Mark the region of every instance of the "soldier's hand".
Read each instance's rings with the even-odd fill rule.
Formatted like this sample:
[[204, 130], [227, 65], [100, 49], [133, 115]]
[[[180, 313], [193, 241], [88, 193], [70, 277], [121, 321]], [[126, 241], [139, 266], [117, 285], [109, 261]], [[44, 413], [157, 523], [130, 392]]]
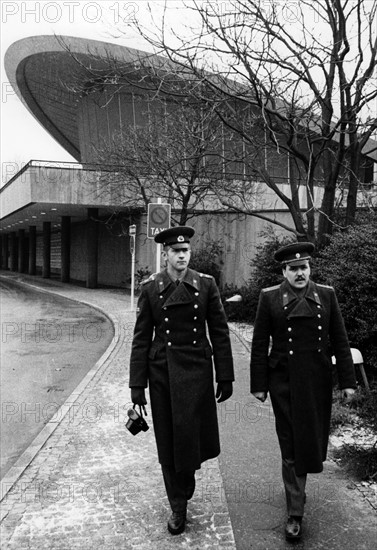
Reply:
[[217, 401], [217, 403], [220, 403], [230, 398], [233, 392], [233, 383], [230, 381], [221, 381], [223, 382], [218, 382], [217, 387], [216, 395]]
[[131, 400], [133, 404], [142, 406], [147, 405], [147, 401], [145, 395], [145, 388], [141, 387], [132, 387], [131, 390]]
[[267, 392], [253, 392], [254, 397], [255, 397], [263, 403], [266, 400], [267, 396]]

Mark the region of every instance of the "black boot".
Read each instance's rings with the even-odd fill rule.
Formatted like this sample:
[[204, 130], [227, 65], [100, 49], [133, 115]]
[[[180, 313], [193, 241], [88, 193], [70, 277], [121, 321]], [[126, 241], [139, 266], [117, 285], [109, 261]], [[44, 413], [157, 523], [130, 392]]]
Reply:
[[285, 535], [287, 540], [289, 541], [293, 541], [301, 539], [302, 529], [301, 527], [302, 517], [298, 516], [289, 516], [287, 522], [285, 530]]
[[186, 509], [185, 511], [175, 512], [173, 511], [171, 516], [168, 521], [168, 528], [169, 532], [173, 535], [177, 535], [181, 533], [185, 530], [186, 518]]

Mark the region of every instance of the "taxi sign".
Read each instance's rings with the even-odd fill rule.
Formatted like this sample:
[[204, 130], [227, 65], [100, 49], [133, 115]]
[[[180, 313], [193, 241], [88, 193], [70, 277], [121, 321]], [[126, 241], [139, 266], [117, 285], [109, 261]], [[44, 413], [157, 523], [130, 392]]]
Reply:
[[171, 209], [171, 205], [167, 203], [148, 203], [147, 230], [147, 234], [148, 238], [154, 239], [157, 234], [166, 229], [170, 228]]

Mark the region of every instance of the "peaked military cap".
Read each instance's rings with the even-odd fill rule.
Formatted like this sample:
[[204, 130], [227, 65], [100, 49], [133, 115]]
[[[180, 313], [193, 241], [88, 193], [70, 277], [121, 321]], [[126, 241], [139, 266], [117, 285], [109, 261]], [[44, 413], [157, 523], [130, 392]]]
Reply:
[[160, 243], [164, 246], [169, 246], [173, 248], [179, 248], [183, 244], [189, 244], [192, 236], [194, 235], [195, 231], [192, 227], [188, 226], [177, 226], [162, 231], [155, 236], [154, 239], [156, 243]]
[[315, 247], [311, 242], [297, 242], [299, 243], [294, 243], [284, 246], [277, 250], [274, 256], [275, 260], [276, 260], [283, 264], [288, 264], [293, 265], [297, 262], [310, 259]]

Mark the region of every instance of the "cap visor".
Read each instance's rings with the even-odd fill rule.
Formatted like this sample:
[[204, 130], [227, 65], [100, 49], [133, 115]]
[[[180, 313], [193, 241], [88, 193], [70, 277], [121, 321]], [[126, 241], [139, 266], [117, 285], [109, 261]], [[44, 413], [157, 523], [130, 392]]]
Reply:
[[308, 257], [310, 256], [303, 258], [284, 261], [283, 264], [287, 265], [298, 266], [304, 264], [312, 258]]
[[188, 243], [172, 243], [174, 244], [166, 245], [176, 250], [189, 250], [190, 246], [190, 244]]

